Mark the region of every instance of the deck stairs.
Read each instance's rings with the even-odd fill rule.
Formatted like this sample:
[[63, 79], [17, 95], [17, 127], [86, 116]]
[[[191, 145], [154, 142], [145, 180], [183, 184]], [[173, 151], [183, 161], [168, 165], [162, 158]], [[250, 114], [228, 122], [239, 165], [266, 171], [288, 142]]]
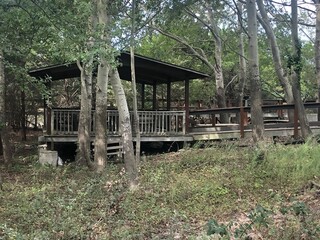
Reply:
[[115, 156], [119, 158], [120, 159], [122, 159], [123, 151], [123, 146], [121, 140], [112, 140], [107, 142], [107, 157], [111, 157]]

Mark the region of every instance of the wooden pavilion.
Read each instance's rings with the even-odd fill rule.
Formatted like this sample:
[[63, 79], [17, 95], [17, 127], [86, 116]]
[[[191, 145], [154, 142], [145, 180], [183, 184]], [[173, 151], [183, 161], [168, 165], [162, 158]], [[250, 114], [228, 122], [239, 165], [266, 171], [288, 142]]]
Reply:
[[[189, 90], [189, 82], [193, 79], [206, 79], [208, 75], [194, 70], [167, 63], [157, 60], [139, 55], [135, 55], [136, 75], [137, 83], [141, 85], [141, 108], [139, 112], [141, 135], [141, 141], [192, 141], [193, 139], [188, 135], [189, 129]], [[58, 107], [52, 108], [45, 107], [45, 111], [44, 135], [42, 139], [45, 143], [52, 142], [76, 142], [79, 112], [79, 109], [63, 109]], [[70, 78], [76, 78], [81, 75], [76, 63], [65, 64], [49, 66], [36, 69], [29, 71], [30, 76], [40, 79], [49, 78], [53, 81]], [[184, 110], [180, 111], [171, 111], [171, 87], [174, 82], [184, 82]], [[115, 110], [108, 110], [107, 122], [108, 126], [108, 138], [119, 138], [119, 123], [118, 112]], [[118, 59], [120, 63], [118, 70], [122, 80], [131, 81], [130, 56], [129, 52], [122, 52]], [[162, 84], [166, 85], [166, 110], [161, 110], [157, 109], [157, 87]], [[145, 110], [145, 88], [146, 84], [152, 86], [152, 109]], [[94, 131], [91, 135], [94, 136]]]
[[[250, 114], [250, 106], [244, 107], [235, 107], [220, 109], [190, 110], [189, 97], [189, 82], [193, 79], [206, 79], [208, 75], [194, 70], [167, 63], [139, 55], [135, 55], [136, 71], [137, 84], [141, 84], [141, 108], [139, 112], [141, 137], [141, 142], [190, 142], [198, 140], [206, 140], [247, 138], [251, 138], [252, 134], [252, 126], [248, 123], [247, 118]], [[77, 134], [79, 113], [79, 109], [49, 108], [45, 106], [45, 113], [44, 134], [39, 141], [46, 143], [73, 143], [77, 141]], [[291, 136], [298, 137], [300, 133], [300, 129], [297, 114], [293, 122], [289, 122], [284, 113], [291, 109], [295, 109], [294, 105], [286, 104], [284, 105], [267, 105], [262, 107], [264, 112], [265, 126], [265, 135], [268, 137], [274, 137]], [[80, 77], [80, 72], [76, 63], [64, 64], [44, 67], [29, 71], [30, 75], [39, 79], [50, 77], [52, 81], [63, 79]], [[108, 140], [111, 142], [120, 140], [119, 129], [119, 118], [117, 110], [107, 110]], [[171, 87], [173, 82], [184, 82], [184, 109], [180, 110], [174, 110], [171, 106]], [[130, 58], [130, 54], [124, 51], [119, 57], [120, 64], [118, 68], [121, 79], [131, 81]], [[161, 110], [157, 109], [157, 87], [162, 84], [166, 85], [167, 92], [166, 101], [166, 110]], [[233, 116], [240, 115], [240, 122], [232, 124], [216, 124], [215, 119], [222, 113], [226, 113]], [[151, 85], [153, 90], [152, 103], [152, 109], [145, 110], [145, 85]], [[320, 121], [310, 118], [310, 125], [314, 133], [320, 134]], [[306, 103], [305, 106], [311, 112], [320, 107], [320, 103]], [[209, 119], [209, 122], [190, 122], [190, 115], [197, 118], [204, 118]], [[94, 129], [94, 120], [93, 118], [92, 129]], [[92, 138], [95, 136], [92, 130]]]

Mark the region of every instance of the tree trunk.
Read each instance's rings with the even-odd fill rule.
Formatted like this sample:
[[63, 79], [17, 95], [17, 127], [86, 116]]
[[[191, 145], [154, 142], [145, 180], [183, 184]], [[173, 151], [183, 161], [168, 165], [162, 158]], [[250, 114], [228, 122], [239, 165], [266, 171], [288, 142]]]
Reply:
[[[101, 172], [104, 170], [106, 161], [107, 153], [107, 96], [108, 82], [109, 78], [108, 76], [110, 67], [105, 55], [105, 54], [100, 54], [100, 62], [98, 66], [97, 78], [96, 89], [96, 100], [95, 123], [95, 134], [94, 155], [94, 159], [95, 167], [97, 172]], [[102, 32], [100, 38], [103, 43], [100, 49], [101, 51], [103, 50], [106, 54], [107, 50], [106, 41], [108, 41], [108, 35], [106, 31], [107, 26], [109, 21], [107, 13], [107, 0], [97, 0], [95, 4], [96, 4], [96, 12], [99, 25], [102, 29]]]
[[4, 56], [2, 51], [0, 48], [0, 136], [2, 144], [3, 153], [4, 161], [5, 164], [10, 164], [12, 161], [12, 155], [11, 146], [9, 138], [9, 132], [6, 123], [5, 94], [6, 83], [4, 71], [4, 65], [3, 60], [4, 62]]
[[302, 137], [306, 139], [311, 136], [312, 132], [308, 121], [304, 105], [301, 97], [300, 84], [300, 78], [302, 66], [301, 57], [301, 44], [299, 40], [298, 33], [298, 21], [297, 4], [297, 0], [291, 0], [291, 5], [292, 23], [291, 27], [292, 33], [293, 51], [292, 58], [291, 74], [293, 93], [296, 109], [297, 109]]
[[130, 50], [131, 70], [131, 79], [133, 95], [133, 108], [134, 122], [134, 126], [136, 138], [136, 165], [139, 166], [140, 161], [141, 141], [139, 119], [138, 109], [137, 96], [137, 87], [136, 83], [135, 64], [134, 54], [135, 36], [135, 13], [136, 5], [135, 7], [136, 1], [134, 0], [132, 2], [132, 17], [131, 15], [132, 20], [131, 33], [130, 45]]
[[[266, 11], [262, 0], [257, 0], [257, 1], [261, 16], [261, 19], [259, 16], [258, 18], [266, 33], [268, 38], [272, 53], [274, 66], [277, 76], [283, 89], [284, 89], [285, 99], [288, 104], [293, 104], [294, 102], [292, 87], [288, 78], [287, 74], [284, 69], [283, 66], [280, 55], [280, 51], [278, 45], [274, 32], [270, 24], [270, 21]], [[294, 111], [290, 110], [288, 113], [289, 120], [292, 122], [294, 118]]]
[[95, 134], [94, 155], [94, 159], [95, 165], [97, 172], [101, 172], [105, 168], [105, 164], [107, 155], [107, 114], [107, 97], [108, 79], [109, 67], [107, 62], [103, 59], [100, 63], [98, 67], [97, 81], [96, 88], [96, 100], [95, 123]]
[[[238, 73], [239, 83], [239, 87], [240, 93], [238, 97], [239, 107], [243, 107], [244, 93], [246, 82], [246, 65], [244, 45], [243, 32], [242, 26], [243, 26], [242, 20], [243, 12], [243, 3], [238, 3], [238, 11], [239, 9], [238, 18], [238, 24], [239, 44], [238, 46], [239, 50], [239, 69]], [[241, 121], [240, 116], [241, 118], [240, 112], [237, 117], [238, 121], [239, 124]]]
[[[4, 155], [3, 154], [3, 148], [1, 136], [0, 134], [0, 156]], [[1, 91], [0, 90], [0, 92], [1, 92]]]
[[[314, 0], [314, 2], [316, 6], [316, 30], [315, 49], [315, 57], [316, 73], [317, 85], [318, 89], [317, 96], [317, 102], [320, 103], [320, 0]], [[320, 108], [318, 108], [318, 121], [320, 121]]]
[[257, 142], [264, 139], [264, 127], [262, 106], [261, 87], [261, 83], [259, 73], [258, 43], [257, 40], [257, 25], [256, 8], [256, 4], [255, 0], [247, 0], [248, 29], [249, 41], [249, 52], [248, 50], [249, 56], [248, 63], [249, 69], [248, 76], [250, 80], [251, 98], [251, 118], [253, 130], [253, 138], [254, 142]]
[[110, 83], [112, 86], [115, 95], [117, 106], [119, 113], [120, 128], [120, 132], [122, 135], [123, 152], [124, 154], [125, 169], [128, 177], [129, 183], [130, 188], [137, 186], [138, 176], [138, 168], [134, 156], [134, 151], [132, 137], [132, 131], [130, 119], [130, 115], [128, 107], [124, 90], [121, 81], [117, 68], [110, 70]]
[[25, 96], [25, 92], [23, 89], [21, 92], [21, 124], [20, 122], [21, 127], [20, 132], [21, 130], [21, 139], [22, 141], [26, 141], [27, 140], [26, 137], [26, 111]]
[[76, 159], [79, 164], [86, 164], [90, 167], [92, 167], [92, 162], [90, 157], [91, 153], [90, 138], [91, 127], [91, 123], [92, 119], [91, 120], [92, 98], [92, 67], [93, 61], [91, 60], [87, 63], [82, 64], [78, 61], [77, 63], [81, 73], [80, 77], [81, 85], [80, 113], [79, 117], [78, 134], [78, 146]]
[[[226, 100], [225, 95], [224, 78], [222, 68], [222, 44], [219, 29], [214, 18], [214, 11], [212, 7], [211, 6], [212, 3], [210, 1], [206, 1], [207, 9], [208, 10], [207, 15], [211, 26], [211, 30], [213, 34], [214, 43], [215, 47], [214, 52], [214, 57], [215, 61], [214, 68], [214, 74], [215, 76], [216, 88], [217, 104], [219, 108], [226, 108]], [[220, 119], [221, 122], [226, 123], [229, 121], [228, 118], [228, 114], [221, 114]]]

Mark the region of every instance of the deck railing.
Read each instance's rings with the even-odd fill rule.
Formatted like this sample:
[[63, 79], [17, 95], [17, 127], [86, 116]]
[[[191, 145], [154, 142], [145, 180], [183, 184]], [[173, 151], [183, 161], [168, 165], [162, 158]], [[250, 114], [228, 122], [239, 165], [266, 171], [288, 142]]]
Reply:
[[[204, 110], [190, 111], [190, 115], [199, 118], [209, 118], [209, 124], [205, 124], [215, 127], [221, 131], [235, 130], [239, 130], [240, 134], [240, 137], [244, 137], [245, 130], [251, 130], [252, 126], [249, 121], [250, 107], [233, 107], [229, 108], [212, 109]], [[300, 127], [297, 110], [293, 104], [285, 104], [281, 105], [267, 105], [261, 106], [264, 114], [264, 125], [265, 129], [286, 128], [290, 128], [294, 130], [294, 137], [298, 137], [298, 132]], [[223, 113], [231, 115], [239, 116], [240, 120], [238, 122], [235, 126], [226, 126], [216, 125], [216, 117]], [[320, 103], [305, 103], [304, 106], [307, 112], [314, 112], [316, 113], [319, 108], [320, 110]], [[284, 117], [283, 111], [290, 111], [294, 111], [294, 117], [293, 121], [289, 121], [288, 117]], [[309, 123], [311, 127], [320, 126], [320, 122], [316, 120], [309, 119]], [[277, 118], [269, 119], [267, 117], [267, 113], [274, 112], [277, 116]], [[193, 126], [194, 129], [203, 127], [200, 125]]]
[[[143, 135], [151, 136], [154, 135], [177, 135], [186, 133], [186, 115], [184, 111], [138, 111], [140, 132]], [[47, 126], [50, 130], [49, 134], [54, 135], [76, 135], [78, 130], [79, 116], [80, 110], [70, 109], [51, 109], [51, 117], [50, 123], [51, 127]], [[108, 135], [119, 135], [120, 122], [119, 117], [118, 111], [114, 110], [107, 110], [107, 123]], [[91, 130], [93, 134], [95, 127], [94, 111], [92, 113], [92, 119]], [[130, 112], [131, 122], [134, 122], [133, 114], [134, 113]], [[133, 133], [135, 128], [132, 125]]]

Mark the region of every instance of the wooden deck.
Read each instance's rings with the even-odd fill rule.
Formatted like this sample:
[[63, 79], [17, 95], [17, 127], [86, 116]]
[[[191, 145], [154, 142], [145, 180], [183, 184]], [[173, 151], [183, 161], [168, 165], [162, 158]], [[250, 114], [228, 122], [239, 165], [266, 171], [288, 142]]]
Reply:
[[[250, 107], [238, 108], [214, 109], [193, 111], [189, 112], [185, 111], [139, 111], [141, 138], [141, 142], [170, 142], [174, 141], [181, 142], [190, 142], [200, 140], [207, 140], [230, 139], [251, 138], [252, 134], [252, 127], [248, 119], [248, 115], [250, 118]], [[46, 130], [40, 140], [42, 142], [51, 143], [77, 142], [77, 131], [79, 115], [79, 110], [75, 109], [51, 109], [46, 116]], [[300, 134], [300, 129], [297, 117], [296, 116], [294, 122], [288, 122], [286, 115], [286, 111], [290, 110], [294, 111], [294, 105], [273, 105], [269, 106], [263, 106], [265, 121], [265, 133], [267, 137], [291, 136], [298, 137]], [[117, 110], [107, 110], [108, 140], [111, 142], [120, 140], [119, 125], [119, 116]], [[309, 103], [304, 105], [309, 113], [310, 123], [313, 133], [320, 134], [320, 122], [311, 119], [312, 113], [316, 115], [316, 109], [320, 107], [320, 103]], [[220, 113], [228, 113], [234, 120], [236, 115], [240, 116], [240, 123], [226, 124], [215, 123]], [[92, 112], [92, 141], [94, 137], [94, 112]], [[133, 113], [130, 118], [133, 119]]]

